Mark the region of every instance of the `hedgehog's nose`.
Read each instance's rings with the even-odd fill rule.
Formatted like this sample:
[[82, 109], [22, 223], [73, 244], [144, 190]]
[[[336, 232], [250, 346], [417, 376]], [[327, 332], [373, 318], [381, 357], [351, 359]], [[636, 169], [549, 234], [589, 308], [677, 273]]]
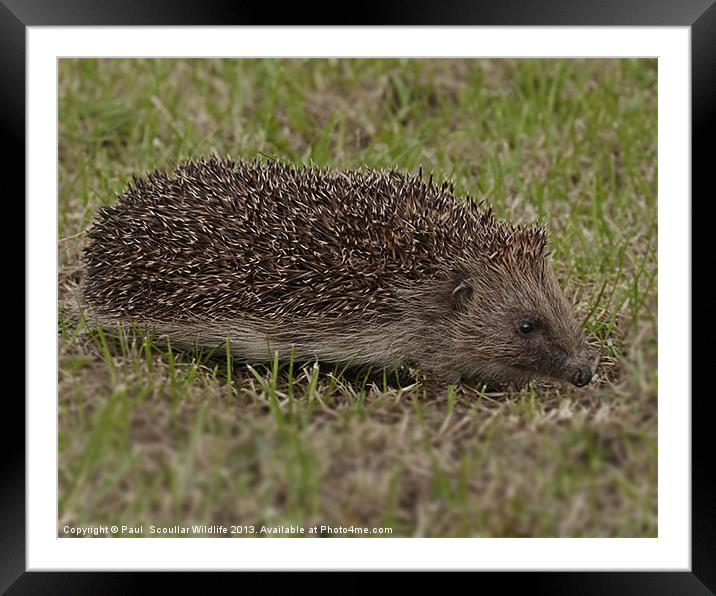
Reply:
[[582, 387], [586, 385], [591, 381], [592, 377], [592, 371], [590, 365], [585, 365], [578, 368], [572, 377], [571, 382], [578, 387]]

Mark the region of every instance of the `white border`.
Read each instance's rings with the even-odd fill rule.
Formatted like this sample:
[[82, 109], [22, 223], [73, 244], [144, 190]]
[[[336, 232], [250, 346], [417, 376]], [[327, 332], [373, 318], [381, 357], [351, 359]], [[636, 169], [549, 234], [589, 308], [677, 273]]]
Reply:
[[[27, 569], [303, 569], [394, 568], [409, 569], [591, 569], [690, 570], [690, 278], [690, 28], [256, 28], [32, 28], [27, 28], [27, 130], [28, 300], [29, 304], [27, 356]], [[56, 306], [57, 204], [56, 61], [59, 56], [534, 56], [658, 56], [659, 228], [659, 482], [659, 539], [371, 539], [295, 540], [150, 539], [77, 540], [57, 538], [56, 430], [57, 332]]]

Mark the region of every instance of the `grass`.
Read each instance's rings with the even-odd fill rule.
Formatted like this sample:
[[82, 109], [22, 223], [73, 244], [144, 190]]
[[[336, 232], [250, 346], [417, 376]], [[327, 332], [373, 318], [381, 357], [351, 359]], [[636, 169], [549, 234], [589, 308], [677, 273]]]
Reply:
[[66, 524], [126, 524], [352, 525], [393, 528], [392, 536], [657, 536], [657, 231], [656, 60], [100, 60], [59, 61], [59, 299], [69, 297], [80, 276], [84, 232], [99, 207], [113, 202], [133, 174], [211, 152], [250, 157], [261, 154], [330, 167], [397, 167], [434, 173], [436, 180], [453, 179], [457, 193], [487, 198], [499, 215], [521, 222], [539, 219], [549, 224], [556, 271], [601, 356], [595, 381], [587, 388], [535, 385], [523, 391], [489, 395], [464, 385], [432, 398], [416, 385], [401, 388], [380, 379], [355, 377], [311, 363], [271, 362], [248, 367], [231, 359], [228, 351], [213, 356], [174, 351], [140, 334], [107, 334], [88, 324], [59, 319], [59, 528]]

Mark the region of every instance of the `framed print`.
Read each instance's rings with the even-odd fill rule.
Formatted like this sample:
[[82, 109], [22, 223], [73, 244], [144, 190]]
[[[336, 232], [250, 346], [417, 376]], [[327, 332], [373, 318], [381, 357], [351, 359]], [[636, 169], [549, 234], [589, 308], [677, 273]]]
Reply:
[[100, 592], [133, 582], [130, 571], [474, 570], [500, 572], [500, 581], [603, 594], [627, 590], [704, 594], [713, 588], [713, 490], [705, 455], [704, 415], [691, 390], [691, 196], [705, 172], [704, 139], [712, 117], [715, 12], [711, 2], [638, 7], [539, 4], [540, 9], [454, 4], [413, 14], [374, 12], [382, 23], [273, 25], [202, 6], [199, 17], [189, 3], [120, 13], [3, 2], [3, 118], [14, 150], [7, 171], [20, 171], [25, 137], [27, 305], [26, 451], [6, 468], [12, 497], [6, 510], [4, 585], [12, 593], [44, 590], [55, 578]]

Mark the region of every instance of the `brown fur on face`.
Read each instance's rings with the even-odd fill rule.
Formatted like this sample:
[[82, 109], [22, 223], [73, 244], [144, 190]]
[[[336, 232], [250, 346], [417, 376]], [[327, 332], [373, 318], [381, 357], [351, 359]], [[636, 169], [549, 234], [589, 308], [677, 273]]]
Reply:
[[[522, 267], [516, 267], [508, 262], [497, 262], [481, 259], [463, 265], [454, 276], [408, 298], [411, 307], [421, 311], [427, 341], [419, 342], [425, 346], [415, 350], [414, 357], [438, 377], [448, 382], [463, 380], [476, 380], [489, 386], [522, 385], [536, 377], [552, 377], [566, 380], [580, 386], [587, 384], [592, 376], [590, 359], [584, 336], [570, 306], [564, 298], [548, 258], [543, 256]], [[522, 333], [520, 327], [523, 323], [529, 325], [530, 333]]]
[[[592, 378], [592, 354], [588, 351], [582, 330], [556, 279], [547, 249], [547, 234], [543, 226], [514, 226], [487, 213], [461, 254], [447, 262], [438, 279], [422, 285], [414, 284], [401, 291], [405, 309], [404, 320], [416, 320], [421, 330], [412, 345], [412, 356], [421, 368], [431, 371], [435, 377], [445, 382], [477, 381], [490, 387], [521, 386], [536, 377], [548, 377], [566, 380], [578, 386], [585, 386]], [[527, 324], [529, 333], [522, 332], [521, 326]]]

